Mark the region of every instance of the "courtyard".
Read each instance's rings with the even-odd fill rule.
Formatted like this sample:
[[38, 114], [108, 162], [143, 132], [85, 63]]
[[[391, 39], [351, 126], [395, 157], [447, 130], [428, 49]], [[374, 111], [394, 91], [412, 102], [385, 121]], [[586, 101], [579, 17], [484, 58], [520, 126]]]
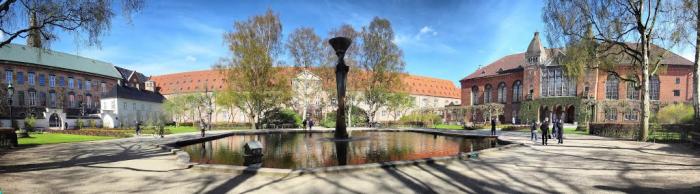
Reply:
[[[424, 164], [382, 168], [338, 173], [295, 175], [278, 175], [251, 173], [245, 174], [204, 171], [177, 164], [174, 155], [156, 146], [157, 144], [198, 137], [196, 133], [168, 135], [163, 140], [148, 136], [87, 142], [55, 144], [21, 148], [3, 152], [0, 158], [0, 190], [6, 193], [224, 193], [450, 193], [601, 193], [697, 193], [700, 189], [700, 160], [698, 151], [685, 144], [668, 144], [626, 141], [587, 135], [568, 135], [563, 145], [540, 146], [527, 139], [528, 134], [521, 132], [503, 132], [499, 138], [524, 144], [509, 149], [485, 152], [477, 159], [453, 160]], [[485, 134], [489, 131], [452, 131], [462, 133]], [[208, 134], [213, 135], [227, 133], [222, 131]]]

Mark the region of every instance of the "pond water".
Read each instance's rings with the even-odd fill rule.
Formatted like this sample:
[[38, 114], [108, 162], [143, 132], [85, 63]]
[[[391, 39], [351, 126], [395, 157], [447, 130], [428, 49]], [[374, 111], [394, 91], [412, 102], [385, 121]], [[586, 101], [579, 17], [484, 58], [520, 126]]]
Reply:
[[[353, 131], [351, 135], [356, 140], [350, 141], [330, 141], [334, 133], [316, 133], [286, 132], [252, 135], [235, 135], [182, 147], [183, 150], [189, 153], [192, 162], [207, 164], [223, 164], [245, 166], [256, 166], [270, 168], [294, 169], [349, 165], [405, 160], [411, 160], [444, 156], [453, 156], [461, 152], [468, 152], [473, 149], [474, 151], [492, 147], [493, 138], [448, 136], [414, 132], [359, 131]], [[263, 156], [245, 156], [244, 151], [245, 142], [258, 141], [263, 145]]]

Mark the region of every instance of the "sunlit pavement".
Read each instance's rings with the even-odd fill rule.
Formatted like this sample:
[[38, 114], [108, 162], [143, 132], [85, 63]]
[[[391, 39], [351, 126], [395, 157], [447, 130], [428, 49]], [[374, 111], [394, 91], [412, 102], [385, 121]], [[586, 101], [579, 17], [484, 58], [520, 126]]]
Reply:
[[[104, 141], [48, 145], [11, 150], [0, 155], [0, 192], [5, 193], [131, 193], [135, 192], [154, 193], [381, 193], [521, 193], [598, 193], [602, 192], [637, 193], [700, 193], [700, 153], [697, 148], [676, 144], [659, 144], [617, 140], [592, 136], [576, 135], [567, 135], [563, 145], [558, 145], [553, 140], [548, 147], [529, 141], [529, 133], [498, 131], [502, 139], [524, 143], [525, 145], [501, 151], [483, 153], [478, 160], [460, 161], [334, 174], [291, 176], [216, 173], [195, 171], [176, 164], [173, 155], [154, 146], [153, 144], [197, 137], [195, 133], [167, 136], [164, 140], [150, 136]], [[487, 130], [471, 131], [454, 131], [460, 133], [471, 133], [488, 134]], [[225, 132], [212, 132], [211, 135]]]

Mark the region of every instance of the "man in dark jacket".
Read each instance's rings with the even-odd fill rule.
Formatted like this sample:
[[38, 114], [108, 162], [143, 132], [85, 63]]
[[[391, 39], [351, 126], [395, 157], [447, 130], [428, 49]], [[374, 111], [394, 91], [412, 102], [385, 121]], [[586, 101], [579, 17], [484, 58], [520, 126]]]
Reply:
[[545, 118], [545, 119], [542, 123], [540, 127], [540, 128], [542, 132], [542, 145], [547, 145], [547, 141], [549, 133], [549, 125], [548, 118]]
[[494, 136], [496, 135], [496, 121], [497, 120], [493, 119], [491, 121], [491, 127], [492, 125], [491, 130], [491, 135]]
[[560, 122], [558, 122], [558, 126], [559, 130], [557, 132], [558, 144], [563, 144], [563, 124], [560, 120]]
[[537, 135], [536, 131], [538, 126], [537, 127], [538, 122], [535, 120], [533, 120], [533, 122], [531, 126], [531, 140], [535, 142], [536, 144], [537, 139]]

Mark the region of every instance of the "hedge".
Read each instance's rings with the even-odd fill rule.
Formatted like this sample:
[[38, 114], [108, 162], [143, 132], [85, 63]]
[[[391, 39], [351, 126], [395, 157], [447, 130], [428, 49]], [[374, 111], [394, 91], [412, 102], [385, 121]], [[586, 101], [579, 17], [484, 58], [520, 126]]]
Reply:
[[612, 137], [624, 139], [636, 139], [639, 134], [639, 124], [632, 124], [624, 123], [626, 124], [618, 123], [589, 123], [589, 134], [594, 135], [606, 137]]
[[82, 129], [78, 130], [48, 130], [45, 132], [52, 133], [68, 134], [79, 135], [100, 136], [105, 136], [122, 138], [127, 137], [133, 137], [133, 132], [135, 131], [129, 130], [122, 130], [116, 129], [118, 130], [104, 129]]
[[530, 130], [530, 125], [507, 125], [509, 126], [502, 127], [501, 130], [504, 131], [515, 131]]

